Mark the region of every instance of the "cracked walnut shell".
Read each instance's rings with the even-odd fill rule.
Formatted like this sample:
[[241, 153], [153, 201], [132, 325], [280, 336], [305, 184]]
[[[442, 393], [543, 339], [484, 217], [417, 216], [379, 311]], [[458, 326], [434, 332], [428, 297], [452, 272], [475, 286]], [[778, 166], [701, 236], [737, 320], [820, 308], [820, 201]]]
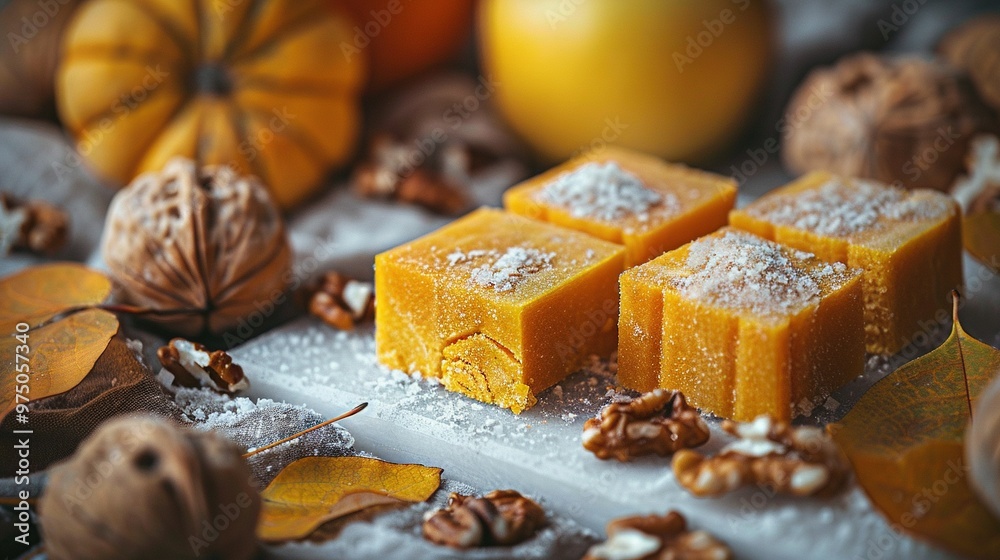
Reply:
[[849, 475], [849, 467], [838, 447], [820, 428], [809, 426], [794, 427], [764, 414], [751, 422], [739, 423], [728, 420], [723, 422], [722, 429], [739, 438], [710, 458], [695, 451], [683, 450], [674, 455], [672, 467], [679, 484], [696, 496], [719, 496], [753, 483], [770, 486], [777, 492], [798, 496], [829, 495], [839, 490]]
[[601, 459], [615, 458], [624, 462], [641, 455], [654, 454], [665, 456], [682, 449], [697, 447], [708, 441], [710, 434], [709, 429], [696, 409], [688, 405], [682, 392], [657, 389], [637, 398], [611, 404], [602, 409], [598, 417], [590, 419], [584, 424], [583, 446]]
[[786, 167], [796, 173], [823, 170], [846, 176], [869, 178], [911, 189], [926, 188], [947, 191], [964, 168], [963, 158], [975, 133], [997, 131], [996, 117], [983, 103], [966, 75], [949, 64], [917, 58], [892, 58], [863, 53], [843, 59], [833, 66], [815, 71], [801, 84], [788, 105], [781, 127], [783, 132], [782, 155]]
[[102, 242], [103, 257], [113, 277], [123, 289], [127, 300], [139, 306], [171, 312], [152, 317], [171, 332], [187, 336], [224, 332], [246, 322], [253, 328], [261, 324], [250, 320], [259, 314], [262, 321], [282, 298], [286, 287], [292, 257], [280, 212], [259, 180], [251, 176], [241, 176], [227, 166], [198, 167], [190, 160], [174, 159], [159, 172], [141, 175], [116, 195], [109, 210]]

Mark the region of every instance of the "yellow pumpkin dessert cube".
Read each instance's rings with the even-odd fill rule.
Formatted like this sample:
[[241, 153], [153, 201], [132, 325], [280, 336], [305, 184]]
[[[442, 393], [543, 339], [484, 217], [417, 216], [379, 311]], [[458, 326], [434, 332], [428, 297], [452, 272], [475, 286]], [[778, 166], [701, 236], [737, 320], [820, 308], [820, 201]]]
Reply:
[[817, 254], [820, 258], [844, 263], [864, 270], [865, 325], [867, 350], [872, 353], [893, 354], [918, 335], [929, 321], [950, 308], [949, 293], [963, 283], [961, 255], [962, 251], [960, 209], [955, 201], [945, 194], [929, 190], [906, 191], [871, 181], [838, 177], [825, 172], [814, 172], [768, 194], [744, 208], [730, 213], [731, 225], [784, 244]]
[[813, 404], [864, 371], [864, 342], [861, 272], [729, 227], [640, 265], [621, 274], [621, 313], [619, 323], [618, 377], [621, 385], [643, 392], [659, 387], [682, 391], [693, 405], [720, 416], [745, 421], [766, 413], [781, 419], [790, 419], [793, 406], [805, 400]]
[[616, 326], [618, 311], [618, 275], [623, 268], [624, 247], [587, 235], [498, 210], [482, 208], [426, 236], [376, 256], [376, 345], [379, 362], [391, 368], [440, 378], [447, 389], [519, 412], [535, 404], [535, 395], [577, 370], [590, 354], [608, 356], [617, 347]]
[[733, 208], [737, 191], [735, 181], [729, 178], [665, 162], [655, 157], [610, 146], [601, 152], [576, 158], [511, 188], [504, 194], [504, 206], [512, 212], [580, 231], [626, 246], [626, 267], [634, 266], [726, 225], [728, 212]]

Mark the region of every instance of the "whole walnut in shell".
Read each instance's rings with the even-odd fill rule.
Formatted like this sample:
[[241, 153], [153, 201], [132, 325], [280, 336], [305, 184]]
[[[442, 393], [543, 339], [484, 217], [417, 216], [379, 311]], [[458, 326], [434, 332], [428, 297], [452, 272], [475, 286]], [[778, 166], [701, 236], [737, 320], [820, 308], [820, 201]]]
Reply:
[[1000, 113], [1000, 14], [979, 16], [951, 31], [942, 40], [938, 46], [939, 54], [953, 65], [966, 71], [982, 99], [996, 111]]
[[964, 73], [948, 64], [917, 58], [892, 58], [863, 53], [843, 59], [832, 67], [816, 70], [801, 84], [788, 105], [782, 126], [785, 136], [782, 148], [783, 163], [793, 172], [800, 173], [823, 169], [842, 175], [870, 178], [908, 188], [929, 188], [946, 191], [964, 168], [964, 159], [970, 141], [978, 132], [991, 132], [997, 129], [996, 117], [981, 101]]
[[164, 311], [190, 309], [188, 313], [153, 316], [155, 320], [174, 333], [189, 336], [227, 331], [245, 321], [256, 328], [274, 308], [286, 287], [291, 260], [291, 253], [280, 212], [273, 203], [265, 187], [254, 177], [240, 175], [227, 166], [198, 167], [190, 160], [174, 159], [159, 172], [143, 174], [116, 195], [109, 209], [102, 242], [104, 261], [132, 304]]
[[48, 557], [55, 560], [177, 560], [207, 558], [226, 560], [250, 560], [257, 552], [255, 530], [261, 506], [259, 493], [250, 483], [250, 472], [237, 445], [213, 433], [184, 429], [164, 419], [140, 414], [111, 419], [83, 442], [73, 456], [53, 467], [39, 505], [41, 527]]

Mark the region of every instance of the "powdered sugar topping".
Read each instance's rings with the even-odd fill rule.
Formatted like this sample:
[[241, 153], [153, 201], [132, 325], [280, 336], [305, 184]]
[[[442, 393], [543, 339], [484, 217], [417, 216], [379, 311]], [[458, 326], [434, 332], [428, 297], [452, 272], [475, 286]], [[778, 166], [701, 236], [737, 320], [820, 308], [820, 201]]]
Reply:
[[686, 276], [674, 276], [671, 284], [686, 297], [733, 309], [748, 310], [759, 315], [783, 315], [817, 301], [822, 292], [820, 283], [826, 278], [844, 274], [848, 269], [841, 263], [832, 263], [820, 267], [804, 265], [800, 262], [816, 258], [812, 254], [785, 248], [750, 234], [726, 230], [721, 236], [713, 236], [700, 239], [691, 244], [686, 264], [692, 272]]
[[621, 168], [615, 161], [602, 163], [591, 162], [558, 176], [535, 195], [538, 201], [567, 209], [574, 217], [613, 221], [633, 217], [641, 221], [648, 221], [652, 209], [657, 208], [662, 214], [673, 214], [679, 209], [678, 197], [670, 193], [662, 193], [646, 188], [638, 177]]
[[833, 179], [814, 189], [795, 193], [779, 194], [767, 197], [747, 208], [747, 213], [770, 222], [789, 226], [827, 236], [845, 236], [884, 228], [887, 221], [909, 221], [938, 218], [948, 212], [948, 206], [942, 196], [929, 192], [909, 192], [867, 181], [846, 179]]
[[555, 252], [545, 252], [529, 247], [511, 247], [502, 253], [496, 250], [473, 250], [466, 253], [456, 250], [446, 257], [449, 265], [454, 266], [481, 261], [485, 261], [470, 270], [470, 281], [480, 286], [492, 288], [498, 293], [511, 291], [520, 283], [532, 275], [552, 267], [552, 262], [555, 256]]

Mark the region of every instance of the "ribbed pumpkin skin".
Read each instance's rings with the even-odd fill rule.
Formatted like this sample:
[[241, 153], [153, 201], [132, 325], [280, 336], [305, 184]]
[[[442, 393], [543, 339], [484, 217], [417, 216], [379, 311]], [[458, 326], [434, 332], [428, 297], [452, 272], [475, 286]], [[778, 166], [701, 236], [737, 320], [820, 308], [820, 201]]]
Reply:
[[331, 168], [344, 162], [351, 154], [359, 129], [358, 97], [365, 81], [366, 63], [363, 57], [348, 59], [341, 54], [340, 42], [351, 40], [353, 20], [331, 8], [327, 0], [91, 0], [79, 8], [64, 39], [63, 58], [57, 77], [57, 102], [61, 118], [77, 142], [78, 151], [99, 175], [123, 185], [140, 173], [160, 169], [172, 157], [183, 156], [204, 164], [230, 164], [242, 173], [255, 174], [263, 179], [282, 208], [294, 206], [313, 192]]

